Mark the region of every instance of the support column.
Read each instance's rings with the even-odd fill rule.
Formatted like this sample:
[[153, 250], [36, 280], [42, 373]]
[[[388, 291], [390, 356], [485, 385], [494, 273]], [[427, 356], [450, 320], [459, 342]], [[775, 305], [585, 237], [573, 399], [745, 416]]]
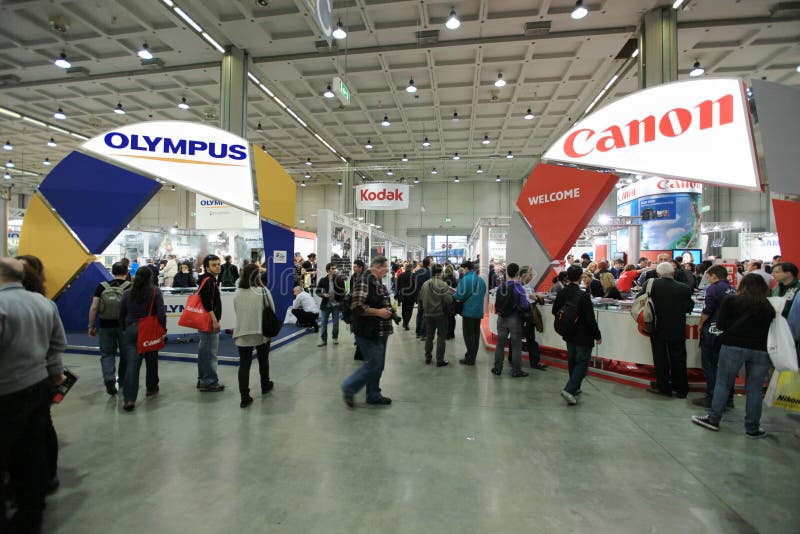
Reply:
[[221, 128], [242, 137], [246, 138], [247, 123], [246, 125], [248, 54], [244, 51], [235, 47], [228, 47], [222, 61], [221, 68], [220, 93], [220, 122]]
[[677, 48], [677, 13], [671, 7], [667, 6], [649, 11], [643, 16], [639, 41], [639, 88], [641, 89], [677, 80], [678, 53]]
[[3, 232], [2, 243], [0, 246], [0, 257], [4, 257], [8, 256], [8, 234], [9, 212], [10, 191], [7, 187], [0, 192], [0, 226]]

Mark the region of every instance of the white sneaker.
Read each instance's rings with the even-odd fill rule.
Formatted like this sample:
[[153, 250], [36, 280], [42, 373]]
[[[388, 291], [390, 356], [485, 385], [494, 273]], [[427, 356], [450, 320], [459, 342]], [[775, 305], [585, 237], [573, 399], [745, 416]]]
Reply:
[[565, 390], [562, 390], [561, 393], [562, 398], [564, 398], [568, 405], [576, 405], [577, 403], [577, 399], [571, 394]]

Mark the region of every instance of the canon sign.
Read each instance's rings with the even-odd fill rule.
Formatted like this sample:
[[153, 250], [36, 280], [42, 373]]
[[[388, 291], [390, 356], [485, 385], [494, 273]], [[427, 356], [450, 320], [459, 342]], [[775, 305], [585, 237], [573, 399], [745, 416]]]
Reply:
[[543, 156], [545, 160], [611, 169], [628, 169], [635, 172], [756, 190], [761, 188], [744, 83], [736, 79], [702, 79], [665, 84], [637, 92], [610, 104], [585, 118], [562, 136]]
[[408, 208], [409, 185], [404, 184], [370, 183], [372, 184], [363, 184], [356, 187], [356, 209], [379, 210], [389, 210], [404, 209]]

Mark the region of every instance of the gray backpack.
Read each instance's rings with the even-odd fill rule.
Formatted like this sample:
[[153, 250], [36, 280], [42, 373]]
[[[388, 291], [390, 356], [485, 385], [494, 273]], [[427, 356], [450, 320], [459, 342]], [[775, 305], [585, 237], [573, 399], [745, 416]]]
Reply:
[[102, 282], [101, 285], [104, 289], [100, 296], [99, 311], [99, 318], [106, 320], [119, 320], [119, 314], [120, 304], [124, 292], [132, 283], [125, 281], [118, 286], [113, 286], [108, 282]]

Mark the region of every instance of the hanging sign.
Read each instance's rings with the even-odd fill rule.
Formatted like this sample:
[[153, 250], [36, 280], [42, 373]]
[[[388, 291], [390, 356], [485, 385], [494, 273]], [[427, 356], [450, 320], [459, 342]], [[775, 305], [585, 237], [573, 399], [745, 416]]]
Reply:
[[545, 152], [543, 160], [606, 169], [621, 169], [625, 172], [663, 176], [760, 191], [761, 185], [745, 88], [743, 80], [709, 78], [664, 84], [633, 93], [598, 110], [576, 124]]
[[409, 204], [409, 185], [405, 184], [389, 183], [370, 183], [356, 186], [355, 190], [356, 196], [356, 209], [373, 210], [392, 210], [407, 209]]

